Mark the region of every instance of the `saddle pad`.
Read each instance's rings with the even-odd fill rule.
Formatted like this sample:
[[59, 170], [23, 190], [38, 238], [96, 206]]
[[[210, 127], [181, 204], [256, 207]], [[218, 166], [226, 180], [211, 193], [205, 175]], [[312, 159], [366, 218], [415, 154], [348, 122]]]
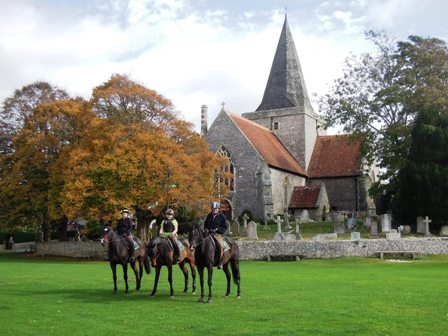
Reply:
[[134, 240], [133, 239], [134, 246], [134, 250], [140, 249], [139, 248], [139, 247], [138, 243]]
[[182, 241], [176, 240], [179, 247], [179, 250], [182, 251], [184, 250], [184, 245], [180, 242]]
[[224, 251], [228, 251], [230, 248], [230, 247], [226, 240], [224, 240]]

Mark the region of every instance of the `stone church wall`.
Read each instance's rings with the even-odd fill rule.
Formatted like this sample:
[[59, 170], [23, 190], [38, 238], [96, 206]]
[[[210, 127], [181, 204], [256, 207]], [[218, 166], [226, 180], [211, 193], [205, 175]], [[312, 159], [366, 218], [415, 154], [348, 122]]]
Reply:
[[[215, 153], [222, 145], [228, 150], [235, 168], [235, 173], [234, 177], [235, 183], [235, 191], [229, 196], [233, 210], [234, 216], [239, 216], [244, 210], [248, 210], [261, 219], [264, 212], [263, 205], [259, 198], [260, 189], [264, 194], [266, 191], [260, 183], [258, 174], [265, 164], [260, 158], [258, 154], [239, 130], [230, 118], [224, 113], [220, 113], [204, 137], [209, 145], [210, 150]], [[265, 196], [269, 198], [270, 194]]]
[[[278, 214], [284, 214], [284, 207], [288, 205], [291, 198], [293, 192], [294, 186], [301, 186], [305, 185], [305, 178], [286, 172], [281, 171], [271, 167], [272, 194], [273, 200], [273, 212], [269, 214], [274, 217]], [[285, 178], [288, 178], [288, 183], [286, 199], [287, 204], [285, 204], [285, 191], [284, 184]]]

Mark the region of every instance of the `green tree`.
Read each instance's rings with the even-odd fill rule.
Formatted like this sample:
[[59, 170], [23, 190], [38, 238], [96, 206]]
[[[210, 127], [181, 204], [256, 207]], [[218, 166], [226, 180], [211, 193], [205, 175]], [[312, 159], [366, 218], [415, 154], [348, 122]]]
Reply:
[[446, 215], [448, 215], [448, 114], [433, 108], [426, 110], [420, 110], [412, 134], [411, 146], [407, 164], [400, 172], [399, 177], [400, 184], [397, 193], [393, 199], [393, 211], [394, 217], [399, 223], [415, 225], [417, 216], [430, 216], [432, 220], [431, 229], [435, 230], [448, 222]]
[[384, 33], [370, 32], [366, 36], [375, 44], [378, 52], [364, 54], [358, 57], [347, 58], [343, 76], [335, 81], [329, 92], [320, 99], [320, 107], [328, 126], [340, 125], [347, 133], [362, 133], [366, 139], [363, 146], [364, 159], [369, 163], [376, 161], [380, 169], [379, 180], [372, 187], [371, 194], [385, 193], [388, 199], [396, 193], [399, 184], [398, 173], [407, 164], [411, 132], [415, 118], [421, 109], [430, 106], [436, 106], [443, 111], [446, 107], [448, 53], [445, 43], [439, 39], [410, 36], [409, 41], [394, 43]]

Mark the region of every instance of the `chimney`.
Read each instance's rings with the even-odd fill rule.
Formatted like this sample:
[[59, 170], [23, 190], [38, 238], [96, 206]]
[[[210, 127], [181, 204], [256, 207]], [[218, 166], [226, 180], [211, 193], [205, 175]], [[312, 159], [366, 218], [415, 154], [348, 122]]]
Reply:
[[207, 133], [207, 126], [208, 128], [207, 122], [208, 106], [206, 105], [202, 105], [201, 108], [201, 135], [202, 137], [206, 135]]

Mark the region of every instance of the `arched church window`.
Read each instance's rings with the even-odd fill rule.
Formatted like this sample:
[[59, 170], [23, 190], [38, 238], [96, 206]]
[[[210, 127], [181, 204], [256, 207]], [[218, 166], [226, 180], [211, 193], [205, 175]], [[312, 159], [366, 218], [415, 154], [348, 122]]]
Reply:
[[218, 173], [216, 177], [218, 181], [217, 181], [219, 185], [223, 184], [228, 187], [230, 191], [234, 191], [234, 176], [235, 170], [231, 157], [230, 152], [223, 146], [222, 146], [217, 150], [217, 155], [218, 155], [224, 158], [224, 163], [221, 167], [221, 171]]

